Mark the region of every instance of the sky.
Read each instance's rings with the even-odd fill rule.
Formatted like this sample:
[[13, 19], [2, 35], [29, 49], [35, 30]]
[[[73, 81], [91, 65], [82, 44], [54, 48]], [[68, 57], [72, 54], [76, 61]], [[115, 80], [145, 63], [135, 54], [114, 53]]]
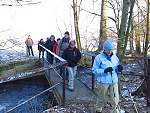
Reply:
[[[8, 38], [12, 38], [16, 39], [22, 43], [24, 43], [25, 39], [26, 39], [28, 34], [30, 34], [35, 43], [36, 42], [42, 38], [46, 41], [46, 38], [53, 34], [56, 38], [62, 38], [65, 31], [69, 31], [72, 39], [75, 39], [75, 35], [73, 23], [73, 14], [71, 6], [72, 4], [72, 0], [33, 0], [36, 1], [41, 1], [41, 3], [35, 5], [31, 5], [15, 6], [18, 3], [14, 3], [13, 7], [4, 6], [0, 6], [0, 12], [1, 16], [0, 21], [0, 42], [5, 42]], [[81, 40], [88, 39], [92, 38], [91, 35], [95, 35], [95, 37], [98, 37], [99, 27], [99, 19], [101, 19], [97, 16], [94, 17], [94, 16], [90, 14], [83, 11], [81, 11], [80, 15], [80, 19], [79, 23], [80, 27]], [[97, 5], [93, 6], [91, 0], [84, 0], [82, 4], [82, 8], [88, 10], [93, 11], [99, 13], [99, 9], [95, 8], [100, 6], [101, 5], [96, 3]], [[10, 0], [1, 0], [6, 2], [6, 1], [10, 2]]]
[[[23, 36], [27, 34], [31, 34], [32, 38], [36, 40], [36, 39], [45, 38], [53, 34], [57, 36], [55, 37], [61, 37], [61, 33], [65, 32], [65, 30], [71, 30], [69, 29], [70, 19], [71, 19], [69, 15], [70, 3], [69, 4], [68, 0], [53, 0], [53, 2], [50, 0], [42, 0], [42, 2], [38, 4], [34, 5], [29, 5], [13, 7], [3, 6], [0, 7], [0, 12], [1, 16], [0, 21], [0, 32], [1, 32], [0, 36], [3, 36], [1, 35], [5, 34], [16, 37]], [[58, 28], [60, 28], [61, 32], [60, 32]], [[8, 32], [3, 32], [1, 31], [6, 31]], [[3, 37], [0, 37], [2, 41], [2, 39]]]
[[[1, 14], [0, 21], [0, 42], [6, 41], [8, 38], [12, 38], [16, 39], [22, 43], [24, 43], [25, 39], [26, 39], [28, 34], [30, 34], [35, 42], [36, 42], [42, 38], [44, 38], [44, 40], [51, 35], [55, 35], [56, 39], [58, 38], [62, 38], [63, 35], [65, 31], [69, 31], [72, 39], [75, 39], [75, 36], [73, 22], [73, 14], [71, 6], [72, 2], [72, 0], [31, 0], [36, 2], [40, 1], [41, 3], [34, 5], [32, 5], [14, 6], [18, 3], [12, 3], [15, 5], [11, 7], [5, 6], [0, 6], [0, 16]], [[88, 39], [87, 43], [91, 43], [92, 38], [98, 38], [99, 34], [99, 28], [100, 18], [101, 17], [92, 15], [82, 10], [80, 14], [79, 25], [80, 30], [81, 40]], [[100, 14], [100, 7], [99, 7], [102, 3], [98, 2], [93, 5], [93, 0], [83, 0], [82, 7], [83, 9]], [[108, 19], [108, 23], [109, 27], [114, 26], [114, 22], [111, 21], [113, 20]], [[109, 10], [110, 11], [107, 11], [108, 16], [109, 16], [113, 17], [113, 12]], [[1, 1], [9, 3], [9, 2], [14, 0], [0, 0]]]

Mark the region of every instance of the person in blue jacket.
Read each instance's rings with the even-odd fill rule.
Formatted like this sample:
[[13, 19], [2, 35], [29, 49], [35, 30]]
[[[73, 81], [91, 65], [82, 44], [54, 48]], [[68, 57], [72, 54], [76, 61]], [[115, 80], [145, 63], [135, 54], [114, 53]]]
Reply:
[[92, 69], [92, 71], [96, 77], [96, 86], [95, 91], [97, 96], [96, 107], [96, 113], [102, 113], [102, 110], [105, 105], [109, 101], [112, 107], [111, 113], [120, 113], [120, 109], [118, 105], [119, 101], [118, 81], [118, 72], [121, 72], [123, 68], [120, 64], [119, 66], [119, 61], [118, 57], [114, 54], [113, 55], [112, 49], [113, 51], [113, 45], [111, 41], [110, 40], [106, 40], [103, 44], [103, 52], [99, 54], [95, 57]]

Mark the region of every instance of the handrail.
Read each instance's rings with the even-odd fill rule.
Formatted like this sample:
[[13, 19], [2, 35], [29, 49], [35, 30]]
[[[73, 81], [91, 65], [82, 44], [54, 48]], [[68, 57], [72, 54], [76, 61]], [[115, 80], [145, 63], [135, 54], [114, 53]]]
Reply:
[[8, 113], [12, 113], [10, 112], [17, 108], [25, 104], [35, 98], [48, 91], [51, 90], [60, 84], [61, 83], [58, 83], [49, 88], [45, 90], [34, 96], [25, 101], [20, 104], [19, 104], [16, 106], [5, 112]]
[[[49, 50], [45, 47], [43, 45], [39, 44], [40, 48], [41, 47], [55, 57], [63, 63], [62, 66], [64, 66], [64, 68], [60, 68], [60, 73], [63, 81], [62, 90], [63, 88], [62, 95], [63, 98], [62, 105], [65, 106], [65, 100], [66, 90], [65, 92], [66, 86], [66, 74], [65, 76], [66, 72], [66, 71], [65, 67], [66, 69], [65, 64], [67, 64], [67, 61], [54, 53]], [[44, 56], [42, 56], [43, 58], [44, 60]], [[52, 65], [51, 65], [52, 67], [54, 66]], [[56, 71], [55, 68], [54, 71]], [[57, 72], [56, 74], [58, 74]]]
[[63, 62], [66, 61], [66, 60], [57, 55], [49, 50], [45, 47], [43, 45], [39, 44], [39, 46], [40, 46], [46, 50], [48, 52], [58, 59]]

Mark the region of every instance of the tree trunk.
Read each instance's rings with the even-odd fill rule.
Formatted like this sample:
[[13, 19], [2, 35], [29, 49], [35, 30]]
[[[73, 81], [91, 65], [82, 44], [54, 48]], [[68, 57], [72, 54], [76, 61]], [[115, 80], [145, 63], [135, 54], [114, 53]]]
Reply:
[[123, 52], [125, 44], [125, 36], [127, 21], [128, 17], [129, 5], [130, 4], [129, 0], [123, 0], [123, 6], [122, 15], [120, 27], [118, 37], [118, 38], [117, 53], [121, 61], [122, 59], [122, 58], [124, 54]]
[[150, 21], [149, 20], [150, 16], [149, 12], [150, 14], [150, 0], [147, 0], [147, 26], [146, 30], [147, 28], [146, 35], [145, 45], [144, 52], [144, 56], [147, 56], [148, 46], [150, 35], [150, 28], [149, 30], [150, 25]]
[[107, 0], [102, 0], [101, 3], [101, 10], [100, 23], [100, 29], [99, 42], [99, 50], [102, 50], [103, 41], [107, 39], [107, 17], [106, 13], [107, 7]]
[[73, 0], [73, 6], [74, 20], [74, 24], [76, 37], [77, 46], [81, 51], [81, 44], [80, 37], [79, 26], [78, 21], [79, 23], [79, 17], [78, 13], [79, 13], [77, 9], [77, 0]]
[[129, 0], [131, 1], [130, 12], [128, 22], [127, 30], [126, 30], [125, 43], [123, 54], [124, 54], [127, 46], [128, 40], [128, 39], [130, 36], [129, 35], [131, 34], [129, 34], [131, 30], [131, 26], [133, 22], [133, 10], [135, 2], [135, 0]]
[[[130, 35], [129, 42], [130, 42], [130, 52], [132, 55], [134, 54], [133, 37], [134, 37], [134, 32], [133, 32], [133, 22], [132, 22], [132, 25], [131, 25], [131, 31], [130, 34], [132, 34]], [[133, 21], [133, 20], [132, 20]]]
[[140, 40], [140, 36], [139, 31], [140, 33], [139, 29], [136, 28], [136, 30], [135, 34], [136, 32], [135, 37], [136, 37], [135, 40], [136, 49], [136, 53], [139, 54], [141, 53], [141, 47]]
[[[136, 53], [139, 54], [141, 53], [141, 49], [140, 38], [140, 25], [139, 25], [135, 28], [135, 41], [136, 49]], [[140, 20], [139, 22], [139, 12], [138, 14], [138, 24], [139, 24]]]

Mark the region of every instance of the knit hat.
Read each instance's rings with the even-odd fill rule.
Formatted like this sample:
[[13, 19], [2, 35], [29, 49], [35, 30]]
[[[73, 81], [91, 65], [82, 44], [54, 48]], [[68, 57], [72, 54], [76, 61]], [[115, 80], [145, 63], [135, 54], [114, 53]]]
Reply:
[[103, 44], [103, 50], [112, 50], [113, 48], [113, 46], [112, 41], [111, 41], [107, 39]]

